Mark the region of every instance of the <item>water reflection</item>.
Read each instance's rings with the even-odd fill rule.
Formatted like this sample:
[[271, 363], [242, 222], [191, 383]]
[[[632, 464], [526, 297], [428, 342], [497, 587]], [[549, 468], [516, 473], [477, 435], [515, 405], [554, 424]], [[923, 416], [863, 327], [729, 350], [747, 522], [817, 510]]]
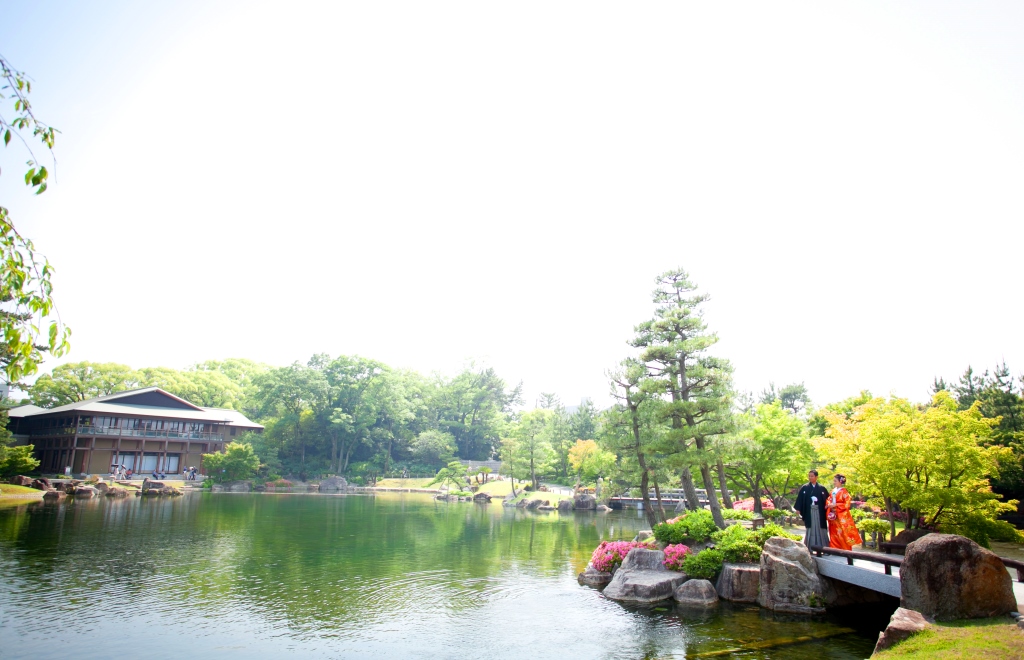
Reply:
[[[623, 607], [574, 582], [594, 547], [603, 539], [630, 537], [645, 524], [634, 512], [562, 515], [471, 504], [443, 504], [419, 495], [329, 496], [298, 494], [197, 494], [171, 500], [97, 500], [60, 504], [40, 504], [0, 510], [0, 623], [5, 657], [52, 656], [109, 657], [113, 648], [144, 649], [149, 656], [250, 657], [278, 653], [317, 657], [377, 657], [384, 655], [464, 658], [468, 654], [498, 657], [683, 657], [763, 637], [833, 633], [839, 624], [828, 621], [777, 621], [755, 608], [723, 607], [711, 614], [682, 611], [670, 606], [641, 609]], [[744, 657], [810, 657], [826, 650], [831, 658], [866, 658], [872, 645], [868, 635], [848, 634], [792, 647], [785, 651]], [[26, 602], [51, 604], [43, 619], [24, 617]]]

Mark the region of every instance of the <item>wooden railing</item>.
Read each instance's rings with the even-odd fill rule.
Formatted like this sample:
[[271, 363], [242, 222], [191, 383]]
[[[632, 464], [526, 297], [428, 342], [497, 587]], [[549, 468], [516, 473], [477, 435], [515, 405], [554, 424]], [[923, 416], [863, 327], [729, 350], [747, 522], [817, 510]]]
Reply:
[[[847, 558], [847, 565], [852, 565], [855, 559], [883, 564], [886, 575], [892, 575], [892, 567], [900, 567], [905, 559], [901, 556], [884, 554], [849, 551], [835, 548], [818, 546], [811, 546], [810, 550], [819, 555], [826, 554]], [[1008, 569], [1015, 569], [1017, 577], [1017, 582], [1024, 583], [1024, 561], [1002, 557], [998, 557]]]

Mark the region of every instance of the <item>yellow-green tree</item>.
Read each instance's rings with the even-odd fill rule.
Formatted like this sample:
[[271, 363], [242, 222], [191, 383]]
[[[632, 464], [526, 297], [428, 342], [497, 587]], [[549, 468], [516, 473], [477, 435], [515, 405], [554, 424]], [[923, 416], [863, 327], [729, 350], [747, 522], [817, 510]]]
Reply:
[[585, 478], [589, 480], [604, 474], [614, 466], [616, 456], [610, 452], [602, 450], [594, 440], [586, 440], [577, 440], [573, 446], [568, 450], [568, 461], [574, 471], [576, 471], [578, 484]]
[[[989, 479], [997, 473], [999, 460], [1006, 448], [987, 446], [994, 421], [983, 417], [976, 405], [962, 411], [946, 391], [936, 393], [930, 406], [920, 409], [907, 400], [894, 397], [889, 399], [875, 398], [856, 408], [850, 416], [832, 411], [824, 412], [828, 425], [826, 436], [815, 440], [816, 449], [836, 470], [850, 476], [849, 488], [877, 498], [885, 506], [891, 520], [897, 503], [908, 515], [908, 526], [940, 526], [987, 543], [986, 523], [993, 524], [1000, 512], [1015, 509], [1015, 502], [999, 502], [1000, 496], [992, 492]], [[890, 530], [896, 534], [894, 521]]]
[[224, 453], [212, 453], [203, 455], [203, 468], [214, 483], [251, 479], [256, 473], [259, 468], [260, 462], [251, 445], [234, 442], [226, 444]]

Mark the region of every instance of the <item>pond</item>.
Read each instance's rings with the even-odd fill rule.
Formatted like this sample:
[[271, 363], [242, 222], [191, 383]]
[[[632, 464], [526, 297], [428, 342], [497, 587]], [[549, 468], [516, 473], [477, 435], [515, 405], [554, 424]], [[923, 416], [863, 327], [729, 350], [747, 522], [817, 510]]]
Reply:
[[468, 503], [439, 503], [424, 495], [201, 494], [172, 499], [91, 500], [58, 504], [36, 503], [0, 509], [0, 658], [107, 658], [119, 653], [143, 654], [149, 658], [349, 657], [474, 658], [664, 658], [707, 657], [736, 648], [732, 658], [866, 658], [886, 617], [834, 616], [818, 619], [776, 617], [753, 606], [721, 606], [710, 614], [681, 611], [671, 604], [645, 609], [624, 607], [575, 582], [595, 546], [603, 539], [630, 538], [646, 524], [636, 511], [560, 515]]

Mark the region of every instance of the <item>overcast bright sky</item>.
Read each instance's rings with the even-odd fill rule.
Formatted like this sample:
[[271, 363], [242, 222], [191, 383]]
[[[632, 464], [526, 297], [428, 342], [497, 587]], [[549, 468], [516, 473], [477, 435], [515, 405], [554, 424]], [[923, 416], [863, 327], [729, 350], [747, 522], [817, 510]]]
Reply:
[[5, 7], [0, 53], [33, 77], [35, 111], [59, 129], [57, 181], [39, 198], [18, 184], [24, 154], [11, 147], [1, 157], [0, 195], [19, 227], [55, 265], [58, 308], [74, 333], [69, 361], [89, 360], [181, 368], [198, 361], [237, 356], [283, 365], [318, 352], [365, 355], [396, 366], [453, 372], [470, 358], [494, 366], [511, 384], [523, 379], [529, 402], [541, 391], [555, 391], [569, 404], [586, 395], [605, 402], [607, 370], [628, 354], [632, 327], [649, 316], [653, 278], [680, 265], [712, 296], [705, 318], [722, 339], [713, 351], [732, 360], [742, 390], [803, 380], [818, 405], [867, 389], [924, 400], [933, 376], [956, 377], [969, 363], [984, 369], [1005, 358], [1016, 374], [1024, 370], [1020, 292], [1024, 163], [1024, 5], [1018, 2], [729, 3], [485, 2], [31, 2]]

